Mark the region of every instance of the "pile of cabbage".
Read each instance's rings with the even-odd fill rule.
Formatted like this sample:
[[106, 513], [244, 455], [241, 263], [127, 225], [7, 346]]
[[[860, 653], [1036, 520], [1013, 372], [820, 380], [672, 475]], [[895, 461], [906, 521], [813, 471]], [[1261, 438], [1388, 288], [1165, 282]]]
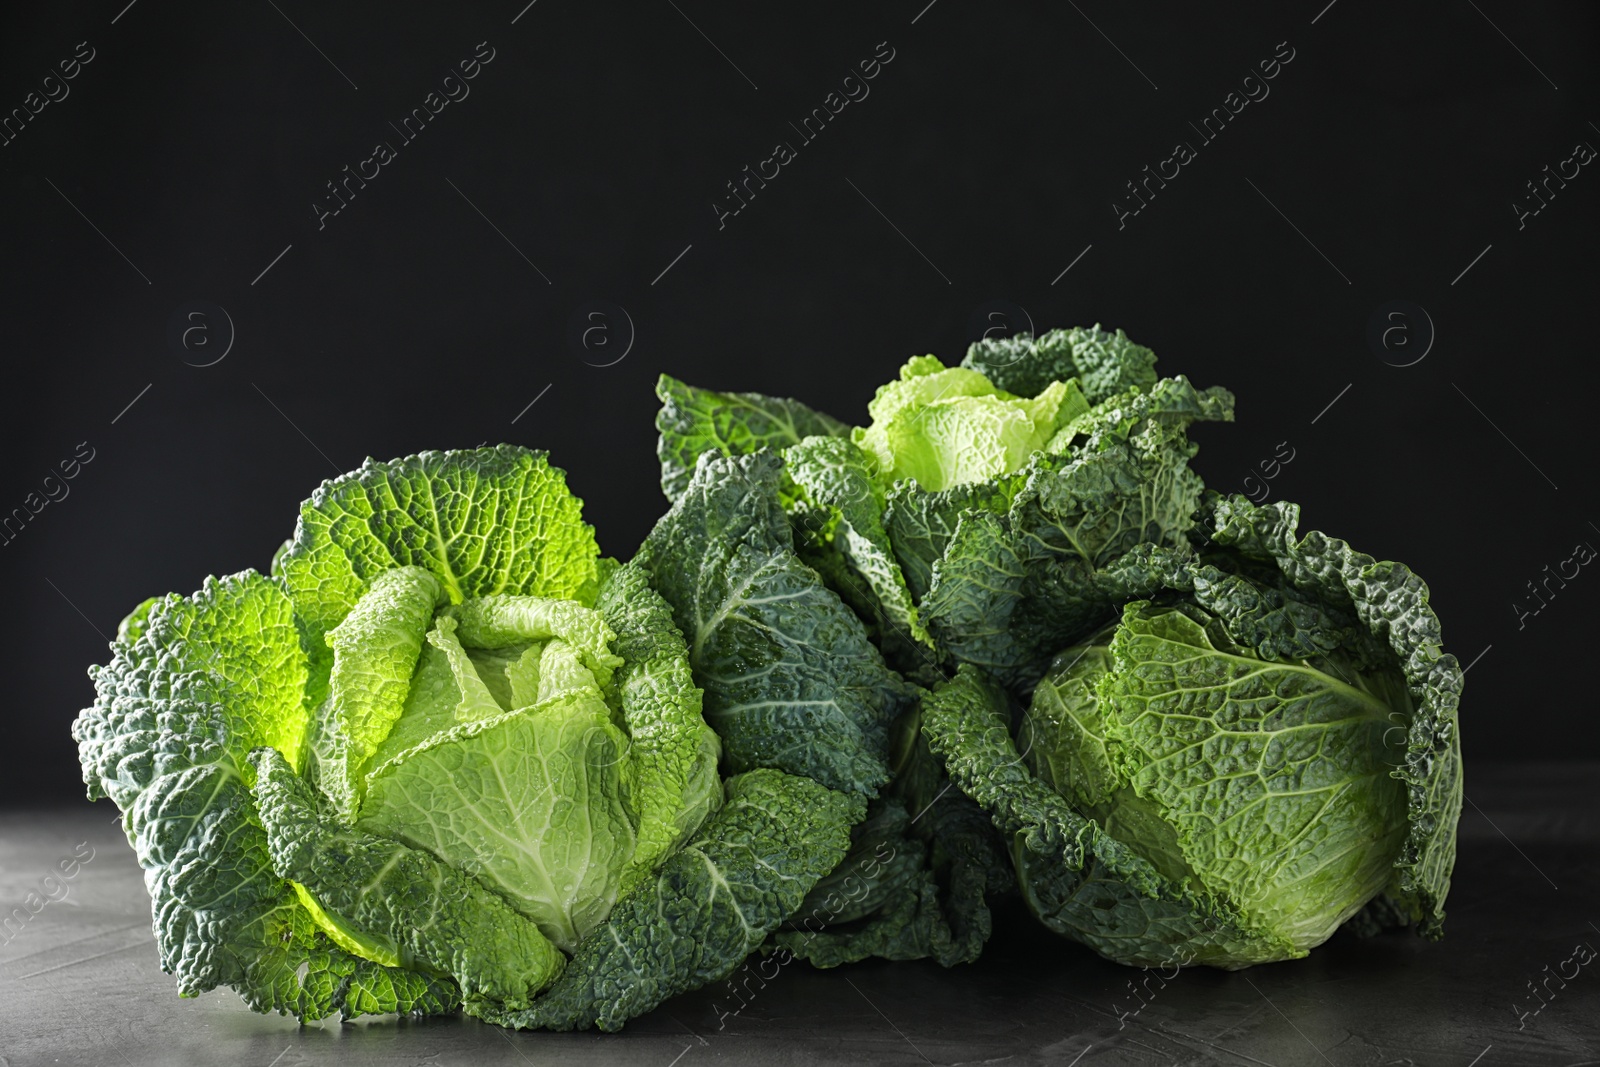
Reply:
[[662, 378], [659, 455], [669, 508], [631, 561], [605, 558], [562, 474], [543, 453], [508, 445], [368, 463], [316, 490], [267, 574], [245, 571], [142, 604], [124, 621], [74, 731], [91, 797], [115, 801], [150, 891], [161, 962], [185, 996], [229, 984], [254, 1008], [300, 1016], [465, 1012], [506, 1026], [614, 1029], [668, 997], [729, 976], [755, 951], [830, 967], [870, 957], [970, 962], [990, 935], [990, 901], [1018, 891], [1042, 923], [1120, 963], [1236, 967], [1302, 956], [1342, 926], [1440, 933], [1462, 794], [1456, 711], [1463, 679], [1415, 574], [1297, 525], [1298, 508], [1208, 492], [1190, 466], [1192, 422], [1232, 420], [1231, 395], [1156, 376], [1150, 350], [1095, 327], [975, 344], [959, 367], [914, 357], [853, 427], [794, 400], [703, 390]]
[[[1193, 422], [1233, 420], [1231, 394], [1156, 375], [1153, 352], [1099, 326], [976, 343], [954, 368], [929, 355], [911, 359], [868, 405], [868, 425], [851, 427], [791, 400], [700, 390], [663, 377], [659, 423], [663, 485], [670, 498], [708, 455], [779, 454], [785, 462], [783, 497], [803, 556], [865, 621], [890, 664], [924, 688], [917, 708], [899, 725], [902, 774], [871, 810], [879, 814], [907, 799], [940, 891], [935, 925], [966, 933], [961, 958], [975, 956], [988, 922], [985, 900], [1014, 883], [1042, 923], [1123, 964], [1208, 964], [1230, 969], [1303, 956], [1345, 923], [1363, 933], [1403, 924], [1439, 936], [1463, 791], [1456, 719], [1463, 672], [1443, 644], [1425, 583], [1402, 564], [1379, 561], [1319, 532], [1297, 533], [1299, 507], [1211, 493], [1191, 467]], [[992, 839], [974, 835], [973, 806], [992, 820]]]

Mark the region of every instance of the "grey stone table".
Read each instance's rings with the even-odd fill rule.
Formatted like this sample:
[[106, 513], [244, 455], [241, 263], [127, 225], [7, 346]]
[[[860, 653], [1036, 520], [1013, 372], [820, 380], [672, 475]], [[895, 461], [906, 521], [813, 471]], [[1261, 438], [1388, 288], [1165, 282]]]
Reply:
[[1363, 940], [1341, 934], [1306, 959], [1229, 974], [1201, 968], [1131, 988], [1145, 974], [1110, 964], [1046, 932], [1016, 907], [999, 912], [994, 940], [979, 964], [947, 971], [929, 963], [871, 963], [824, 973], [797, 963], [784, 968], [735, 1015], [719, 1014], [735, 1002], [716, 987], [676, 998], [614, 1035], [505, 1032], [469, 1019], [330, 1021], [302, 1028], [291, 1019], [251, 1014], [229, 989], [181, 1000], [158, 967], [141, 875], [107, 805], [48, 811], [0, 813], [0, 903], [9, 913], [62, 861], [85, 856], [61, 899], [44, 907], [0, 947], [0, 1065], [232, 1064], [266, 1066], [639, 1064], [645, 1067], [696, 1067], [708, 1063], [1057, 1063], [1066, 1065], [1295, 1064], [1502, 1067], [1509, 1064], [1600, 1064], [1600, 958], [1581, 966], [1578, 945], [1600, 946], [1600, 766], [1499, 767], [1472, 765], [1446, 940], [1431, 944], [1406, 934]]

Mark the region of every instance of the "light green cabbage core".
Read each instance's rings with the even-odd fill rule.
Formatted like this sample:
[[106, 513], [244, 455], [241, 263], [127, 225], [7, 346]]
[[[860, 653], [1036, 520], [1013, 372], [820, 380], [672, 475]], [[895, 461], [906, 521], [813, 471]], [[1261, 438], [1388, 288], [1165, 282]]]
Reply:
[[1034, 451], [1045, 449], [1063, 426], [1090, 408], [1075, 380], [1053, 382], [1033, 398], [1020, 397], [996, 388], [981, 372], [963, 367], [948, 368], [932, 355], [912, 358], [901, 370], [899, 378], [882, 386], [867, 407], [873, 422], [867, 427], [854, 429], [852, 440], [873, 458], [884, 483], [913, 478], [922, 489], [933, 491], [991, 480], [1023, 468]]
[[[716, 744], [701, 744], [709, 731], [698, 719], [698, 693], [686, 685], [678, 702], [692, 700], [692, 765], [642, 780], [614, 675], [625, 662], [611, 650], [618, 639], [602, 612], [568, 599], [499, 595], [442, 604], [437, 582], [420, 568], [398, 568], [381, 575], [330, 638], [333, 660], [330, 693], [319, 717], [319, 779], [339, 781], [355, 829], [422, 850], [495, 892], [567, 955], [609, 915], [621, 893], [640, 878], [631, 868], [639, 848], [642, 819], [669, 817], [670, 828], [645, 826], [649, 854], [636, 857], [655, 867], [670, 847], [695, 831], [720, 797]], [[311, 887], [295, 886], [318, 925], [345, 949], [393, 966], [393, 947], [315, 899]], [[341, 744], [354, 720], [363, 726], [361, 745]], [[638, 722], [659, 735], [679, 722]], [[652, 796], [663, 784], [674, 789], [672, 797]]]

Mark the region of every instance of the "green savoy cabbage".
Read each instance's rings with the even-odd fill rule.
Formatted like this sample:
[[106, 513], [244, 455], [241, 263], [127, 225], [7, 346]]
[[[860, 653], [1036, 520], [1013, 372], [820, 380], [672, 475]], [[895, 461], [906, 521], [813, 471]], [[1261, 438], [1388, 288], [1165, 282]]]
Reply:
[[[667, 997], [732, 972], [841, 860], [876, 782], [886, 779], [886, 720], [905, 696], [852, 615], [795, 560], [791, 542], [772, 540], [756, 576], [735, 559], [662, 586], [722, 612], [716, 620], [678, 612], [656, 589], [655, 572], [683, 571], [654, 536], [638, 561], [603, 560], [577, 500], [542, 453], [503, 446], [374, 462], [324, 485], [302, 506], [298, 526], [266, 576], [250, 571], [206, 582], [197, 594], [148, 600], [122, 623], [108, 664], [91, 670], [98, 695], [73, 726], [91, 798], [112, 798], [147, 879], [162, 965], [188, 996], [228, 983], [255, 1009], [299, 1015], [464, 1011], [507, 1026], [613, 1029]], [[859, 645], [856, 702], [838, 701], [831, 729], [806, 748], [780, 730], [820, 673], [787, 657], [785, 633], [799, 627]], [[788, 572], [797, 610], [759, 630], [737, 611], [738, 596]], [[740, 662], [716, 676], [703, 691], [694, 664], [720, 654]], [[692, 504], [675, 512], [676, 521], [707, 528]], [[707, 717], [728, 725], [726, 750]]]
[[[1297, 537], [1298, 508], [1290, 503], [1263, 507], [1210, 494], [1189, 544], [1176, 548], [1141, 545], [1107, 568], [1126, 598], [1115, 622], [1051, 656], [1035, 683], [1005, 686], [985, 668], [966, 662], [923, 703], [923, 731], [953, 778], [1009, 834], [1020, 886], [1030, 907], [1045, 924], [1120, 962], [1143, 965], [1203, 963], [1230, 969], [1303, 956], [1348, 921], [1360, 932], [1409, 923], [1433, 938], [1441, 930], [1461, 804], [1461, 766], [1455, 715], [1463, 677], [1454, 656], [1444, 654], [1424, 583], [1402, 565], [1375, 560], [1317, 532]], [[1013, 702], [1026, 703], [1013, 728]]]

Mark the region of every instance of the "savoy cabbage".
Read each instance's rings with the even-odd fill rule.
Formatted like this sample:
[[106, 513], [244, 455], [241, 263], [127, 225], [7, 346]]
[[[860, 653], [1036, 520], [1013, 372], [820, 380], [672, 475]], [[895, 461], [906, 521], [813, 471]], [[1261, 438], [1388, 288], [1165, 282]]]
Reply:
[[[887, 776], [887, 721], [908, 697], [853, 615], [795, 558], [786, 528], [697, 555], [698, 572], [671, 556], [689, 543], [672, 523], [707, 531], [718, 508], [714, 486], [672, 514], [636, 562], [603, 560], [580, 504], [542, 453], [503, 446], [374, 462], [324, 485], [302, 506], [299, 524], [265, 576], [249, 570], [143, 604], [122, 624], [108, 664], [91, 670], [98, 696], [73, 727], [91, 797], [112, 798], [147, 879], [162, 964], [186, 996], [230, 984], [255, 1008], [313, 1019], [332, 1014], [463, 1011], [510, 1026], [613, 1029], [664, 998], [733, 971], [842, 859], [867, 797]], [[748, 591], [781, 580], [793, 600], [753, 626], [764, 599]], [[812, 640], [856, 657], [850, 672], [792, 650]], [[788, 735], [800, 714], [829, 726], [803, 746]], [[841, 688], [828, 714], [813, 710], [838, 675]], [[693, 607], [675, 613], [653, 582]]]

